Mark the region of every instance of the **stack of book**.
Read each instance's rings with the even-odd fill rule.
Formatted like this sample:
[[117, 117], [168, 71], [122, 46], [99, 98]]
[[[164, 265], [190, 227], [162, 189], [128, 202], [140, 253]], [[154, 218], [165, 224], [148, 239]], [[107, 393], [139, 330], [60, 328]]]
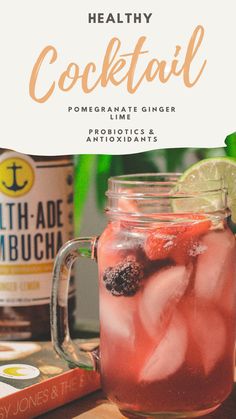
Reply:
[[0, 342], [0, 419], [23, 419], [32, 418], [69, 402], [99, 389], [100, 385], [99, 374], [93, 371], [86, 371], [78, 368], [72, 369], [54, 352], [51, 342]]

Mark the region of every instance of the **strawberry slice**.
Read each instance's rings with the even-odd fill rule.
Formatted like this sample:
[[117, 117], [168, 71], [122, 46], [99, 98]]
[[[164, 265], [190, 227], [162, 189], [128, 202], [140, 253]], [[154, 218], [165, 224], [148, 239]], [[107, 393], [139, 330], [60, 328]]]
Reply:
[[194, 222], [186, 223], [186, 228], [183, 236], [185, 239], [190, 238], [190, 239], [195, 237], [198, 236], [198, 237], [204, 234], [208, 231], [211, 226], [211, 221], [204, 216], [202, 215], [197, 215], [193, 214], [189, 216], [188, 215], [188, 219], [192, 219], [193, 221]]
[[197, 255], [198, 250], [197, 250], [200, 245], [199, 238], [208, 231], [211, 226], [211, 221], [205, 217], [200, 215], [193, 217], [192, 215], [191, 218], [196, 221], [186, 224], [186, 230], [179, 236], [179, 240], [178, 245], [172, 252], [171, 256], [175, 261], [178, 264], [184, 265], [188, 263], [192, 256]]
[[192, 221], [188, 221], [176, 224], [163, 226], [158, 226], [146, 239], [144, 247], [147, 256], [151, 261], [169, 258], [173, 258], [178, 264], [185, 264], [191, 256], [190, 250], [198, 245], [198, 238], [209, 230], [211, 223], [205, 216], [192, 214], [191, 215], [185, 214], [184, 216]]
[[168, 258], [173, 250], [177, 246], [178, 240], [178, 236], [185, 231], [186, 228], [181, 225], [175, 225], [164, 226], [160, 226], [153, 232], [148, 236], [145, 242], [144, 249], [148, 258], [153, 261]]

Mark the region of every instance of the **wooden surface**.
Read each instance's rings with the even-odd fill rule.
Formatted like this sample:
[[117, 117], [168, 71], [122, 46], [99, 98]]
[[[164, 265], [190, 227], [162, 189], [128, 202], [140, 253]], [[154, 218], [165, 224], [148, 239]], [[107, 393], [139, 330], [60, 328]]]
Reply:
[[[100, 391], [88, 396], [57, 409], [54, 411], [40, 416], [39, 419], [70, 419], [74, 418], [81, 419], [124, 419], [124, 417], [120, 414], [118, 409], [107, 401], [101, 391]], [[213, 413], [201, 418], [218, 419], [236, 419], [236, 384], [231, 396], [227, 400], [219, 409]]]

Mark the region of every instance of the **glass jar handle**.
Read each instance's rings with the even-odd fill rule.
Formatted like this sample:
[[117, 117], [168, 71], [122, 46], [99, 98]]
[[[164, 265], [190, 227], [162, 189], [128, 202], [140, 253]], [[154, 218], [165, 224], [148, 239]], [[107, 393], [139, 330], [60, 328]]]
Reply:
[[53, 273], [53, 277], [51, 301], [51, 329], [52, 341], [56, 352], [66, 360], [71, 367], [78, 367], [91, 370], [97, 370], [99, 359], [97, 354], [97, 350], [85, 352], [80, 349], [79, 345], [75, 345], [71, 339], [68, 323], [68, 299], [70, 276], [72, 266], [76, 260], [81, 257], [96, 259], [96, 254], [95, 256], [97, 237], [93, 238], [77, 238], [68, 242], [60, 249], [55, 261]]

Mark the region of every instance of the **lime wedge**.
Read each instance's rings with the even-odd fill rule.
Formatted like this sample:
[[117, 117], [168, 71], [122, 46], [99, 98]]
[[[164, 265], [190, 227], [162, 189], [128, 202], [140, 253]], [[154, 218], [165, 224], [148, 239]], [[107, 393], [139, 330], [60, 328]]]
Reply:
[[192, 166], [185, 171], [178, 182], [177, 188], [179, 193], [195, 193], [195, 198], [191, 200], [186, 199], [184, 200], [178, 200], [174, 201], [173, 206], [174, 212], [184, 210], [184, 204], [188, 211], [204, 211], [207, 207], [209, 211], [215, 211], [219, 206], [219, 193], [212, 192], [200, 195], [202, 191], [210, 191], [219, 189], [222, 186], [227, 189], [227, 204], [229, 209], [231, 210], [233, 222], [236, 222], [236, 159], [228, 157], [216, 157], [202, 160]]

